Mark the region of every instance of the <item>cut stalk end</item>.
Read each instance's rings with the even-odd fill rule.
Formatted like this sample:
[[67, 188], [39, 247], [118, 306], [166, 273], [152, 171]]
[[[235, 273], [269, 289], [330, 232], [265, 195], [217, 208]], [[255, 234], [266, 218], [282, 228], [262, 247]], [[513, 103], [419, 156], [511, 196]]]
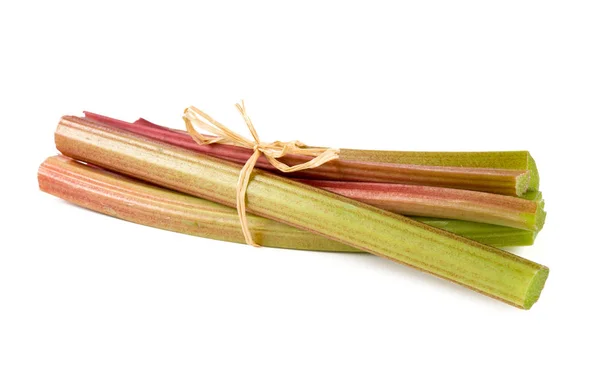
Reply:
[[527, 310], [531, 308], [535, 304], [539, 298], [544, 287], [546, 281], [549, 275], [549, 268], [544, 267], [538, 271], [532, 279], [528, 290], [525, 297], [525, 301], [522, 307]]
[[516, 179], [516, 195], [520, 197], [521, 197], [528, 191], [530, 184], [531, 176], [531, 172], [529, 171], [525, 171], [525, 172], [519, 175]]

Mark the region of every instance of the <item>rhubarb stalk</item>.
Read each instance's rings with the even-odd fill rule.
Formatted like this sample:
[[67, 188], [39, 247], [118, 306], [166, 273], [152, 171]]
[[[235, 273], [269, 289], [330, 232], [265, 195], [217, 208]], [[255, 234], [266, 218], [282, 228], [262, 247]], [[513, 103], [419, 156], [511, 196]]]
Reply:
[[[313, 169], [286, 174], [286, 176], [313, 179], [348, 181], [400, 183], [405, 184], [443, 187], [487, 192], [515, 196], [523, 195], [529, 187], [530, 174], [528, 170], [462, 167], [446, 166], [428, 166], [412, 164], [399, 164], [348, 160], [343, 157], [345, 152], [341, 149], [340, 158]], [[221, 144], [199, 145], [185, 132], [155, 125], [145, 120], [130, 123], [91, 113], [86, 111], [85, 117], [112, 127], [117, 127], [175, 145], [240, 164], [244, 164], [250, 157], [253, 151], [245, 148]], [[309, 160], [307, 156], [287, 155], [279, 160], [291, 166], [303, 163]], [[265, 158], [261, 156], [255, 166], [279, 174]]]
[[463, 220], [500, 225], [527, 230], [540, 231], [544, 224], [545, 216], [543, 205], [536, 201], [513, 197], [481, 192], [436, 187], [396, 184], [345, 182], [341, 181], [297, 180], [300, 182], [323, 189], [387, 210], [404, 215], [432, 217]]
[[[182, 193], [159, 187], [87, 164], [83, 164], [63, 155], [47, 158], [39, 168], [38, 177], [40, 190], [81, 206], [107, 215], [144, 225], [196, 236], [239, 243], [244, 243], [237, 212], [232, 208]], [[361, 252], [356, 249], [318, 235], [258, 216], [248, 215], [248, 220], [253, 238], [263, 246], [324, 251]], [[471, 222], [430, 218], [418, 218], [419, 221], [489, 245], [508, 246], [531, 245], [535, 237], [535, 232]]]
[[[345, 244], [416, 268], [457, 283], [520, 308], [529, 309], [538, 299], [549, 272], [548, 268], [507, 252], [463, 238], [396, 214], [322, 190], [305, 185], [255, 168], [246, 193], [246, 202], [248, 212], [316, 233]], [[76, 117], [67, 116], [61, 119], [55, 134], [56, 147], [65, 155], [173, 189], [230, 206], [235, 205], [237, 181], [241, 169], [240, 165], [190, 151]]]
[[485, 152], [430, 152], [363, 150], [352, 149], [343, 149], [340, 156], [344, 159], [359, 161], [401, 164], [412, 164], [430, 166], [443, 166], [488, 168], [505, 169], [526, 170], [530, 171], [529, 191], [535, 191], [539, 189], [539, 175], [537, 167], [534, 160], [528, 151], [507, 151]]
[[[342, 160], [378, 163], [403, 164], [430, 166], [463, 167], [521, 170], [530, 171], [528, 191], [537, 191], [539, 187], [539, 173], [535, 162], [529, 151], [503, 151], [481, 152], [435, 152], [368, 150], [354, 149], [340, 149], [340, 156]], [[136, 124], [160, 128], [167, 132], [174, 130], [165, 127], [156, 125], [144, 119], [139, 119]], [[99, 120], [104, 119], [109, 121], [113, 119], [92, 113], [86, 113], [86, 115]]]

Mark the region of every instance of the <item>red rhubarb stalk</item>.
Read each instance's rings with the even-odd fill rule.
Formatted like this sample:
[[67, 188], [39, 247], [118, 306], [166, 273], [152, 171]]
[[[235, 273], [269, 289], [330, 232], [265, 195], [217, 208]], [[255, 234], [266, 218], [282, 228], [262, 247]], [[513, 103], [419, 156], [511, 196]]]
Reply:
[[[523, 195], [528, 190], [530, 172], [526, 170], [433, 166], [356, 161], [344, 159], [342, 149], [341, 158], [327, 163], [319, 167], [304, 171], [295, 172], [286, 176], [310, 179], [369, 182], [396, 183], [453, 188], [487, 192], [515, 196]], [[145, 120], [129, 123], [85, 111], [86, 118], [111, 127], [116, 127], [174, 145], [237, 163], [243, 164], [250, 158], [252, 151], [245, 148], [221, 144], [199, 145], [185, 132], [155, 125]], [[291, 166], [309, 161], [306, 156], [286, 155], [281, 161]], [[257, 162], [256, 167], [274, 172], [273, 166], [262, 156]]]

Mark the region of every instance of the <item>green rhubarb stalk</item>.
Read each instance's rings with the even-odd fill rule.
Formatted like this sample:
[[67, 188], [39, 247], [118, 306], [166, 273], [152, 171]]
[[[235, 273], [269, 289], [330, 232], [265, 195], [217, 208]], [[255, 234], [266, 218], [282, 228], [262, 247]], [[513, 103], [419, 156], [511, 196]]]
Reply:
[[[549, 272], [547, 267], [498, 249], [426, 225], [408, 218], [376, 208], [372, 206], [256, 169], [253, 173], [246, 194], [246, 205], [248, 212], [313, 232], [361, 250], [405, 264], [457, 283], [520, 308], [528, 309], [538, 300]], [[230, 206], [235, 206], [237, 184], [241, 165], [189, 151], [75, 117], [66, 116], [61, 119], [55, 134], [56, 147], [65, 155], [166, 187]]]
[[[85, 208], [139, 224], [196, 236], [239, 243], [245, 242], [240, 226], [239, 218], [235, 209], [206, 200], [153, 185], [93, 166], [80, 163], [68, 157], [59, 155], [47, 159], [38, 169], [38, 182], [41, 190]], [[356, 249], [318, 235], [258, 216], [248, 215], [248, 220], [253, 239], [263, 246], [324, 251], [361, 252]], [[535, 232], [471, 222], [430, 218], [418, 218], [422, 222], [493, 246], [510, 246], [531, 245], [535, 237]]]
[[405, 151], [383, 151], [373, 150], [343, 149], [340, 153], [340, 158], [350, 160], [369, 162], [376, 162], [398, 164], [409, 164], [431, 166], [463, 167], [526, 170], [530, 171], [529, 190], [536, 191], [539, 189], [539, 173], [534, 160], [528, 151], [509, 151], [487, 152], [427, 152]]

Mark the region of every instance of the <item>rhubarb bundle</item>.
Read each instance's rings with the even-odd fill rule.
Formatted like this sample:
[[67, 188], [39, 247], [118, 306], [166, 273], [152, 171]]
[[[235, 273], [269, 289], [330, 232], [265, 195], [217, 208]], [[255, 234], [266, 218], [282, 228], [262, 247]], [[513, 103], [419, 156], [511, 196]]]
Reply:
[[[251, 174], [244, 203], [249, 213], [248, 225], [253, 238], [259, 245], [298, 249], [373, 253], [444, 278], [521, 308], [530, 308], [539, 297], [548, 274], [548, 268], [493, 247], [532, 244], [545, 219], [544, 205], [539, 188], [539, 174], [531, 156], [525, 152], [466, 153], [431, 153], [348, 150], [341, 149], [339, 158], [312, 169], [286, 174], [274, 170], [267, 160], [260, 158]], [[252, 150], [224, 144], [198, 145], [187, 132], [162, 127], [143, 120], [130, 123], [86, 112], [85, 118], [66, 116], [61, 119], [55, 134], [56, 147], [64, 155], [47, 159], [40, 168], [38, 175], [41, 190], [93, 210], [149, 226], [227, 241], [244, 242], [236, 212], [236, 188], [241, 166], [252, 154]], [[308, 161], [304, 155], [286, 155], [280, 159], [289, 166]]]

